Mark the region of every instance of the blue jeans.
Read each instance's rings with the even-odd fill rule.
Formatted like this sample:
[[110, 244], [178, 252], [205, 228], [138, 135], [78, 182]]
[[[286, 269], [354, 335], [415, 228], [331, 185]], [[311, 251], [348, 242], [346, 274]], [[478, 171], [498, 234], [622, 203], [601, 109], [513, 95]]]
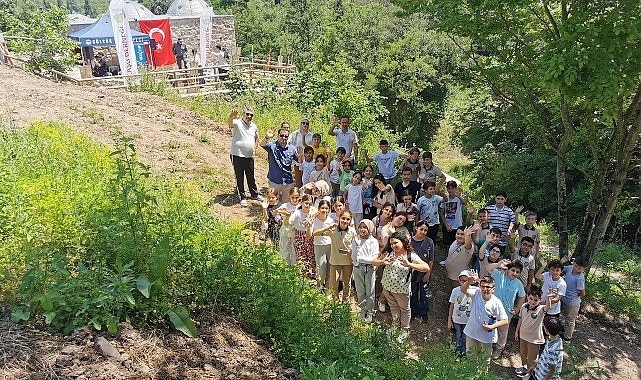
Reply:
[[419, 277], [419, 281], [413, 281], [411, 284], [411, 294], [410, 303], [411, 311], [412, 315], [423, 315], [427, 316], [429, 310], [428, 295], [428, 288], [429, 282], [422, 282]]
[[456, 347], [455, 352], [459, 354], [464, 354], [466, 351], [466, 337], [463, 331], [466, 325], [464, 324], [453, 323], [453, 326], [455, 331], [454, 342], [456, 343]]

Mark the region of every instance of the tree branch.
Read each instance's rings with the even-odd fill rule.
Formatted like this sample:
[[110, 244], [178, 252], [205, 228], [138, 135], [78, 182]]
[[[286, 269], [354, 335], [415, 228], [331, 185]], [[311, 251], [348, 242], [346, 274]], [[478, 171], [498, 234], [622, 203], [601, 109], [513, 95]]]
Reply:
[[560, 34], [557, 23], [556, 22], [553, 17], [546, 1], [543, 4], [544, 9], [546, 13], [547, 17], [551, 24], [554, 30], [555, 36], [556, 34], [556, 39], [560, 39]]

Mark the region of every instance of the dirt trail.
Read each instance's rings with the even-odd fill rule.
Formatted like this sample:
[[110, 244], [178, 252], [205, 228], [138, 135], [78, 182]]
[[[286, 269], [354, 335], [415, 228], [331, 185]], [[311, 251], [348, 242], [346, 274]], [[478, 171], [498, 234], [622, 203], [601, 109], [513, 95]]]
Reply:
[[[150, 165], [154, 171], [178, 179], [183, 178], [195, 181], [209, 198], [213, 211], [221, 217], [247, 223], [255, 221], [261, 206], [253, 201], [248, 208], [240, 207], [233, 193], [233, 176], [228, 156], [231, 134], [227, 127], [159, 97], [143, 93], [131, 93], [121, 90], [106, 90], [55, 83], [17, 70], [0, 66], [0, 120], [14, 128], [21, 128], [37, 120], [50, 120], [63, 122], [107, 145], [113, 143], [112, 132], [118, 130], [133, 138], [141, 160]], [[578, 322], [576, 336], [573, 341], [582, 362], [579, 378], [592, 379], [641, 379], [641, 348], [637, 338], [640, 331], [601, 310], [598, 305], [589, 305]], [[29, 373], [36, 374], [46, 366], [63, 378], [73, 377], [56, 366], [69, 360], [79, 366], [88, 361], [73, 354], [92, 351], [90, 368], [82, 374], [87, 378], [101, 378], [97, 373], [108, 373], [114, 368], [109, 359], [97, 355], [84, 338], [85, 349], [66, 348], [64, 339], [44, 334], [36, 329], [7, 325], [5, 312], [0, 330], [11, 329], [21, 332], [24, 341], [10, 340], [7, 335], [0, 335], [0, 352], [7, 352], [13, 347], [24, 348], [11, 360], [0, 354], [0, 375], [9, 378], [26, 378]], [[185, 364], [184, 375], [188, 378], [283, 378], [291, 375], [274, 361], [261, 361], [270, 365], [258, 366], [253, 377], [235, 367], [230, 370], [211, 356], [212, 349], [182, 340], [177, 346], [158, 343], [163, 354], [170, 352]], [[434, 271], [430, 319], [426, 324], [418, 320], [412, 322], [411, 341], [419, 347], [438, 344], [447, 340], [448, 334], [445, 327], [449, 295], [442, 289], [444, 270], [437, 266]], [[520, 363], [516, 344], [510, 339], [506, 354], [493, 365], [493, 370], [503, 378], [514, 378], [512, 368]], [[202, 326], [218, 319], [239, 336], [247, 336], [237, 325], [222, 317], [208, 314], [199, 321]], [[148, 373], [123, 372], [121, 378], [152, 378], [151, 373], [159, 374], [160, 369], [147, 361], [134, 362], [152, 367]], [[266, 161], [257, 159], [257, 177], [260, 186], [265, 184]], [[129, 352], [126, 339], [113, 342], [123, 353], [141, 358], [140, 352]], [[228, 344], [231, 353], [240, 346], [239, 357], [256, 348]], [[13, 372], [16, 364], [32, 368], [31, 372]], [[387, 323], [389, 313], [376, 315], [375, 322]], [[436, 263], [445, 257], [445, 249], [438, 249]], [[147, 337], [138, 339], [137, 345], [150, 344]], [[190, 355], [200, 359], [194, 362], [184, 361]], [[58, 349], [52, 353], [47, 348], [53, 344]], [[240, 367], [252, 366], [248, 359]], [[158, 365], [169, 366], [162, 359]], [[165, 376], [173, 378], [179, 371]], [[210, 371], [198, 372], [206, 368]]]

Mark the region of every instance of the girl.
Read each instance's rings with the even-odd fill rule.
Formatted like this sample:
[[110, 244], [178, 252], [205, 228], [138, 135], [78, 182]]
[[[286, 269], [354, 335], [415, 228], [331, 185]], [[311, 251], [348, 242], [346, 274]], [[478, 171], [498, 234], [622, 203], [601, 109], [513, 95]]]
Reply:
[[372, 220], [376, 215], [377, 210], [374, 205], [373, 190], [373, 167], [370, 165], [366, 165], [363, 169], [362, 187], [363, 191], [363, 203], [364, 205], [363, 218]]
[[418, 209], [416, 204], [412, 202], [413, 198], [409, 191], [405, 190], [402, 194], [401, 198], [402, 202], [397, 205], [396, 210], [398, 212], [405, 212], [407, 215], [407, 223], [406, 227], [411, 233], [414, 229], [414, 221], [418, 213]]
[[[411, 296], [410, 305], [412, 317], [420, 316], [423, 322], [428, 322], [429, 300], [429, 291], [428, 289], [431, 271], [425, 272], [413, 271], [411, 281]], [[430, 268], [433, 268], [434, 254], [435, 250], [433, 241], [427, 235], [429, 227], [426, 221], [420, 220], [416, 222], [416, 231], [410, 242], [415, 252], [424, 262], [428, 264]]]
[[374, 177], [373, 182], [373, 193], [374, 203], [375, 207], [379, 210], [379, 214], [383, 206], [387, 203], [394, 205], [396, 204], [396, 196], [394, 191], [391, 185], [388, 185], [383, 175], [379, 173]]
[[375, 225], [369, 219], [363, 219], [358, 226], [358, 233], [354, 238], [351, 245], [351, 256], [353, 267], [353, 274], [358, 300], [358, 305], [361, 309], [360, 316], [364, 318], [366, 322], [371, 322], [374, 307], [375, 291], [375, 268], [371, 262], [377, 258], [379, 249], [377, 240], [374, 236]]
[[321, 200], [318, 207], [318, 211], [313, 221], [307, 230], [307, 238], [310, 239], [313, 237], [313, 246], [315, 262], [316, 262], [317, 286], [327, 288], [329, 284], [327, 280], [329, 272], [328, 263], [331, 252], [331, 241], [330, 234], [332, 230], [336, 228], [337, 224], [329, 217], [330, 207], [330, 202], [326, 200]]
[[[333, 201], [332, 208], [333, 206], [333, 212], [329, 215], [337, 224], [339, 221], [339, 217], [341, 213], [345, 210], [345, 201], [343, 197], [344, 196], [336, 196]], [[353, 227], [353, 222], [352, 225]]]
[[354, 173], [350, 159], [344, 159], [342, 163], [342, 168], [338, 170], [340, 174], [340, 180], [339, 195], [343, 195], [344, 190], [346, 186], [352, 182], [352, 177]]
[[303, 269], [307, 276], [311, 279], [315, 278], [315, 271], [316, 265], [314, 255], [314, 249], [313, 240], [307, 237], [307, 231], [312, 221], [310, 216], [315, 211], [312, 207], [313, 202], [311, 196], [306, 194], [302, 196], [300, 206], [290, 217], [290, 223], [294, 230], [294, 247], [296, 255], [296, 262], [303, 265]]
[[374, 235], [379, 238], [383, 227], [391, 221], [395, 214], [395, 209], [394, 205], [390, 203], [386, 203], [381, 209], [381, 213], [372, 220], [375, 225], [376, 230]]
[[282, 216], [278, 213], [279, 199], [279, 192], [273, 188], [269, 188], [266, 193], [266, 199], [262, 201], [263, 213], [263, 226], [265, 226], [265, 231], [264, 238], [270, 239], [274, 246], [279, 246], [279, 230], [282, 224]]
[[296, 263], [296, 254], [294, 248], [294, 232], [289, 220], [299, 204], [301, 196], [299, 188], [294, 187], [289, 190], [289, 202], [282, 205], [278, 210], [283, 219], [283, 223], [280, 229], [279, 249], [280, 249], [281, 256], [286, 263], [290, 266], [294, 266]]
[[330, 234], [331, 242], [330, 269], [330, 287], [331, 293], [334, 299], [338, 299], [339, 287], [339, 279], [342, 279], [343, 285], [342, 302], [348, 302], [350, 297], [351, 291], [352, 262], [351, 255], [351, 245], [352, 241], [356, 235], [356, 232], [352, 226], [352, 216], [349, 210], [345, 210], [340, 213], [338, 227]]
[[352, 183], [345, 187], [344, 195], [343, 195], [346, 200], [346, 205], [347, 209], [351, 212], [355, 223], [358, 225], [363, 218], [363, 201], [361, 181], [362, 175], [360, 172], [355, 172], [352, 179]]
[[[414, 252], [407, 236], [398, 232], [394, 232], [390, 237], [389, 241], [392, 252], [390, 255], [382, 254], [376, 259], [372, 261], [374, 265], [385, 265], [382, 281], [384, 295], [390, 306], [392, 317], [392, 327], [398, 324], [402, 330], [401, 334], [396, 339], [401, 343], [409, 336], [410, 322], [411, 315], [410, 311], [411, 271], [415, 270], [423, 272], [427, 272], [431, 270], [430, 266], [426, 263]], [[391, 335], [393, 329], [387, 331]]]

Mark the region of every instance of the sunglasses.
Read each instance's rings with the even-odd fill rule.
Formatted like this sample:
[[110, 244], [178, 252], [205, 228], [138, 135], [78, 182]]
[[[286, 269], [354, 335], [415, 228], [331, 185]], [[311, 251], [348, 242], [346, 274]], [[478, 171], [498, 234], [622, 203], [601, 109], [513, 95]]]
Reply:
[[302, 125], [309, 125], [309, 122], [301, 122]]
[[288, 135], [282, 134], [280, 134], [279, 137], [284, 138], [288, 138]]
[[253, 117], [255, 115], [252, 113], [245, 113], [245, 115], [249, 117]]

